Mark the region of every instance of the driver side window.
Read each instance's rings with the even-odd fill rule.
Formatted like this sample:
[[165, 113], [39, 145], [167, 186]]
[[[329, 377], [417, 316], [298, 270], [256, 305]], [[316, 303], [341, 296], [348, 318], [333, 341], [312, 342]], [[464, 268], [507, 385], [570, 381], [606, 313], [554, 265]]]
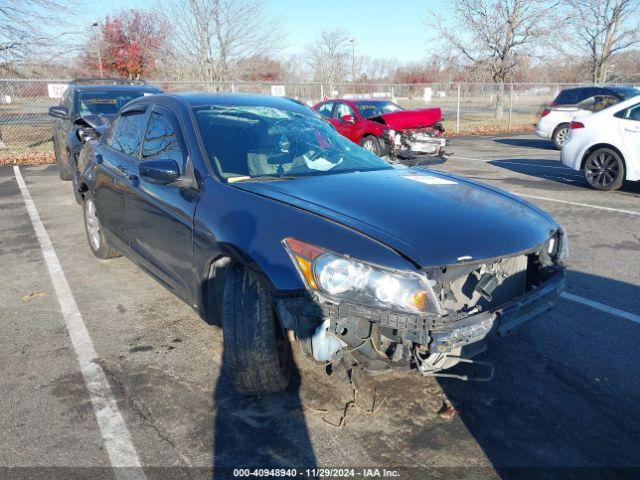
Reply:
[[186, 155], [184, 154], [179, 136], [179, 130], [170, 116], [156, 111], [152, 111], [150, 117], [147, 129], [144, 137], [144, 141], [142, 150], [141, 161], [156, 159], [169, 160], [174, 160], [178, 165], [182, 171], [184, 171], [185, 159]]
[[355, 115], [353, 111], [349, 105], [342, 103], [338, 103], [335, 109], [334, 113], [334, 117], [342, 119], [346, 116], [350, 116], [354, 119], [355, 119]]

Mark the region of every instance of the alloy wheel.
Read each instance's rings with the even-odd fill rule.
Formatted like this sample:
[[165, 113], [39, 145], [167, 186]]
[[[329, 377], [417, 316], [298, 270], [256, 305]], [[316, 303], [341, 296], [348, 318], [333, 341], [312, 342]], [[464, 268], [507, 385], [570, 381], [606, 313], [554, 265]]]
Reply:
[[95, 205], [92, 199], [88, 199], [85, 203], [85, 218], [86, 228], [88, 235], [89, 240], [94, 251], [98, 251], [101, 245], [100, 234], [100, 224], [95, 207]]
[[568, 130], [567, 128], [563, 128], [558, 131], [558, 132], [556, 137], [557, 141], [560, 146], [564, 146], [567, 141], [568, 134]]
[[376, 147], [375, 143], [372, 139], [368, 139], [363, 142], [362, 147], [366, 150], [376, 153]]
[[589, 184], [596, 188], [605, 189], [615, 182], [620, 173], [620, 166], [618, 161], [610, 152], [601, 151], [589, 156], [585, 165], [585, 177]]

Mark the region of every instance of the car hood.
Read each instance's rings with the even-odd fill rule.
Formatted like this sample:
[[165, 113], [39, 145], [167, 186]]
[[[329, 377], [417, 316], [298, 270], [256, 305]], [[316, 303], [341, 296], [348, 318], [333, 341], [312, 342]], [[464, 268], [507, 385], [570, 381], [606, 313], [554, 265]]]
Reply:
[[371, 120], [385, 124], [390, 128], [395, 130], [412, 129], [430, 127], [442, 119], [442, 112], [440, 108], [425, 108], [427, 109], [407, 110], [402, 110], [381, 115], [369, 118]]
[[102, 135], [111, 120], [116, 114], [90, 114], [82, 117], [77, 118], [74, 123], [75, 125], [80, 126], [88, 126], [92, 128], [100, 135]]
[[285, 180], [234, 183], [235, 187], [283, 202], [342, 224], [387, 245], [422, 267], [453, 264], [458, 262], [461, 257], [470, 257], [474, 260], [488, 259], [518, 253], [534, 247], [545, 241], [557, 226], [553, 219], [536, 207], [507, 193], [457, 177], [417, 168], [408, 168], [365, 172], [301, 177]]

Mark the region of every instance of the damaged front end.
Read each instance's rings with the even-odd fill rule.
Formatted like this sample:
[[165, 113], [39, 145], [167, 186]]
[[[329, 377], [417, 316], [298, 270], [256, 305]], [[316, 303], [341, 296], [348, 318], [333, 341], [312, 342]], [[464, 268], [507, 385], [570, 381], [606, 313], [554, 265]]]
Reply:
[[444, 128], [439, 124], [428, 128], [410, 129], [400, 131], [392, 130], [387, 131], [385, 139], [390, 156], [402, 160], [411, 160], [425, 156], [431, 156], [446, 157], [445, 147], [449, 145], [449, 141], [443, 136], [444, 132]]
[[[502, 336], [544, 313], [551, 308], [564, 287], [564, 260], [567, 255], [566, 237], [561, 227], [551, 235], [547, 241], [531, 250], [502, 258], [478, 261], [462, 259], [458, 264], [431, 268], [409, 275], [376, 267], [328, 252], [290, 239], [284, 242], [299, 272], [308, 288], [304, 294], [276, 296], [275, 303], [284, 327], [294, 331], [307, 355], [317, 361], [326, 363], [333, 370], [351, 371], [357, 367], [374, 374], [394, 369], [416, 370], [426, 376], [451, 376], [466, 380], [465, 376], [441, 373], [461, 362], [474, 363], [471, 358], [485, 350], [487, 337]], [[333, 277], [329, 284], [321, 275]], [[492, 367], [488, 365], [490, 372], [484, 379], [492, 377]], [[350, 269], [349, 262], [362, 271]]]

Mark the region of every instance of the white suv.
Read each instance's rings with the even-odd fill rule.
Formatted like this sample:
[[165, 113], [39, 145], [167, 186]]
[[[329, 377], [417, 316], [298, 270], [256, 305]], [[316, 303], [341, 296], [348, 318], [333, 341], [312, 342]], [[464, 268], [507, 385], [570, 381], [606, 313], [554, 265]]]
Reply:
[[629, 98], [640, 95], [640, 90], [630, 87], [610, 86], [604, 87], [590, 86], [573, 88], [562, 90], [550, 105], [542, 111], [541, 117], [536, 126], [536, 134], [540, 137], [552, 140], [557, 149], [561, 149], [566, 142], [570, 123], [573, 117], [601, 110]]

